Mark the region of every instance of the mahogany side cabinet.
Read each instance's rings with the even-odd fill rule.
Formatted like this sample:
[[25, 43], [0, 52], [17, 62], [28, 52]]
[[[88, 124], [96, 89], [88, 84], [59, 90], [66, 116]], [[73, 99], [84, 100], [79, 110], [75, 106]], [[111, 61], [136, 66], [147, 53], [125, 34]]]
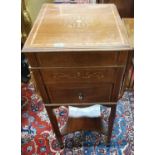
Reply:
[[57, 133], [57, 137], [61, 137], [56, 124], [56, 120], [53, 114], [50, 114], [50, 106], [54, 107], [62, 105], [72, 105], [85, 106], [89, 104], [114, 102], [118, 100], [119, 96], [123, 90], [124, 78], [130, 56], [131, 47], [130, 46], [126, 30], [115, 5], [113, 4], [82, 4], [84, 5], [76, 4], [44, 4], [41, 9], [39, 14], [33, 26], [22, 50], [23, 53], [27, 56], [30, 66], [30, 68], [33, 73], [36, 84], [40, 94], [47, 106], [47, 111]]

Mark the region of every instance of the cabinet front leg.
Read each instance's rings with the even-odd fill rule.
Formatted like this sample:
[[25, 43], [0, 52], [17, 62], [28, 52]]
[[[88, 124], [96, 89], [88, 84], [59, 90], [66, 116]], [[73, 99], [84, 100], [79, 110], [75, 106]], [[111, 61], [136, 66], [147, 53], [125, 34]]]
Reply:
[[47, 112], [51, 123], [52, 125], [53, 130], [59, 143], [60, 147], [61, 148], [65, 147], [64, 146], [61, 133], [60, 132], [58, 125], [57, 119], [54, 113], [53, 108], [48, 106], [49, 107], [46, 107]]

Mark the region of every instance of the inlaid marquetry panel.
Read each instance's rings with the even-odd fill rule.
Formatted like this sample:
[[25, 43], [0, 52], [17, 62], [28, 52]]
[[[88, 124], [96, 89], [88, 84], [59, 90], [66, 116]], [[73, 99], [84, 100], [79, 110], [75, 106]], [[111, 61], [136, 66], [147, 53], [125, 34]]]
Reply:
[[[78, 69], [43, 69], [42, 68], [41, 73], [46, 84], [51, 83], [57, 83], [55, 82], [62, 83], [79, 82], [94, 82], [99, 81], [110, 82], [114, 82], [115, 78], [116, 75], [117, 77], [117, 68], [106, 68], [96, 69], [92, 68], [88, 69], [82, 69], [76, 68]], [[123, 67], [122, 70], [123, 72]]]

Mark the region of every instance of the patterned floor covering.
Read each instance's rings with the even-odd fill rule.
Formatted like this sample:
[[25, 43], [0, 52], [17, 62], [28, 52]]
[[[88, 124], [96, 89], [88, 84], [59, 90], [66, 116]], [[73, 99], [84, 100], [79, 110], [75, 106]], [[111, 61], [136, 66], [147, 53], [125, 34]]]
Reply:
[[[95, 132], [77, 132], [69, 134], [63, 137], [64, 138], [65, 148], [61, 150], [58, 144], [54, 134], [48, 117], [43, 103], [40, 97], [38, 96], [32, 83], [27, 84], [22, 84], [22, 115], [21, 113], [22, 120], [21, 127], [22, 155], [134, 155], [134, 148], [133, 139], [134, 135], [133, 128], [133, 122], [134, 117], [133, 112], [134, 111], [133, 92], [125, 92], [122, 98], [118, 101], [116, 115], [110, 147], [105, 147], [105, 140], [106, 136], [103, 134]], [[68, 109], [65, 107], [60, 107], [54, 110], [57, 117], [59, 123], [59, 127], [62, 128], [65, 124], [67, 120], [68, 113]], [[107, 123], [109, 112], [105, 107], [102, 107], [101, 112], [108, 117], [103, 118], [104, 125], [107, 125]]]

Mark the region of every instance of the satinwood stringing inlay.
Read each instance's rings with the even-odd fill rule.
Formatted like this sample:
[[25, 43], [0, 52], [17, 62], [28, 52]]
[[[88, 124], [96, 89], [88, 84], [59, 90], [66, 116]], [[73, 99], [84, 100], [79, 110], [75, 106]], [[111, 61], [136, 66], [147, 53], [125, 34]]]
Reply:
[[121, 20], [119, 16], [115, 6], [111, 4], [112, 5], [101, 5], [85, 4], [81, 5], [67, 4], [61, 5], [49, 4], [45, 4], [42, 8], [38, 17], [33, 27], [25, 46], [29, 46], [31, 48], [77, 48], [106, 48], [115, 47], [128, 46], [128, 40], [127, 40], [124, 28], [122, 25]]

